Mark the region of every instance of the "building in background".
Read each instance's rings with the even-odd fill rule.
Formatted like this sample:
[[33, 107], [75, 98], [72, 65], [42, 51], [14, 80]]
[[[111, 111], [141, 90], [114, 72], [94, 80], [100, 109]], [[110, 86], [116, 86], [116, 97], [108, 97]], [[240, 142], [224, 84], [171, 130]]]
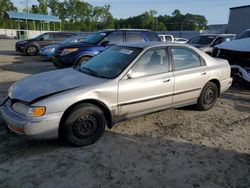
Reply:
[[233, 33], [238, 34], [242, 32], [247, 29], [250, 29], [250, 5], [248, 5], [244, 6], [234, 7], [230, 8], [230, 12], [228, 24], [228, 33]]

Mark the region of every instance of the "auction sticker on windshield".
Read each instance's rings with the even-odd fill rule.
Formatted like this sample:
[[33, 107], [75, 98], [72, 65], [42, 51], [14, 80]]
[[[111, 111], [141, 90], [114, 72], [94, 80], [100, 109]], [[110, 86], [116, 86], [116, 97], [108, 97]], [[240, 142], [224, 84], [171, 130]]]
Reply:
[[129, 54], [128, 55], [134, 52], [131, 50], [126, 49], [122, 49], [118, 52], [125, 54]]

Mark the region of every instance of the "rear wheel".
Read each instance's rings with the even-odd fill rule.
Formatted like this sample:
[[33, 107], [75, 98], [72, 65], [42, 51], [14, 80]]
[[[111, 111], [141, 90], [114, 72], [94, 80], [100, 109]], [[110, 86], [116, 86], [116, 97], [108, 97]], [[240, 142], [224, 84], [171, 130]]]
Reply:
[[217, 85], [211, 82], [208, 82], [204, 87], [198, 100], [196, 107], [198, 110], [202, 110], [205, 111], [210, 109], [216, 104], [218, 96], [218, 92], [219, 92]]
[[106, 122], [105, 116], [102, 110], [96, 106], [92, 104], [86, 103], [85, 103], [75, 106], [67, 118], [62, 128], [62, 138], [68, 142], [69, 143], [78, 146], [83, 146], [92, 144], [100, 138], [105, 130]]
[[38, 48], [37, 47], [33, 45], [28, 45], [30, 46], [27, 46], [26, 50], [26, 54], [30, 56], [34, 56], [34, 55], [38, 54]]

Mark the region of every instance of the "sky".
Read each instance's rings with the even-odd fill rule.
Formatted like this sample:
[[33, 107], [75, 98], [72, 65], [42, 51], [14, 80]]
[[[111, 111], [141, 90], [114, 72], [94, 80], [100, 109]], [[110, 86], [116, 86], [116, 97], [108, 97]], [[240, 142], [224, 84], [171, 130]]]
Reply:
[[[179, 9], [183, 15], [187, 13], [195, 14], [204, 15], [208, 21], [208, 24], [227, 24], [229, 15], [229, 8], [239, 6], [250, 5], [250, 0], [84, 0], [94, 6], [102, 6], [106, 4], [112, 5], [110, 10], [114, 18], [127, 18], [131, 16], [136, 16], [146, 11], [152, 10], [156, 10], [158, 15], [171, 15], [175, 9]], [[18, 8], [22, 9], [24, 0], [11, 0]], [[37, 4], [37, 0], [30, 0], [30, 4]]]

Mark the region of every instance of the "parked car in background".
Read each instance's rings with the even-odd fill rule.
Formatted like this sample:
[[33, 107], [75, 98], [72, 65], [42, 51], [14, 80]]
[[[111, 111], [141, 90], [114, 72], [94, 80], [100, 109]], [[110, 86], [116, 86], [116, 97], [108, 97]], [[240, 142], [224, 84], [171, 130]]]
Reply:
[[188, 42], [188, 39], [184, 38], [174, 38], [174, 42], [184, 44]]
[[160, 37], [161, 41], [166, 42], [174, 42], [174, 38], [173, 35], [163, 34], [159, 34], [158, 36]]
[[42, 58], [46, 58], [47, 59], [52, 60], [54, 55], [55, 49], [61, 45], [71, 43], [83, 42], [86, 38], [85, 36], [72, 36], [74, 37], [66, 38], [62, 43], [58, 44], [55, 44], [46, 46], [42, 48], [39, 52], [39, 53]]
[[236, 38], [236, 34], [200, 34], [202, 35], [195, 36], [188, 41], [188, 43], [198, 48], [204, 52], [210, 55], [212, 55], [213, 49], [214, 46], [220, 44], [224, 42], [227, 42], [235, 39]]
[[62, 45], [56, 49], [55, 54], [53, 59], [53, 63], [57, 68], [61, 68], [68, 67], [79, 64], [79, 63], [88, 59], [94, 56], [102, 51], [107, 48], [115, 44], [121, 43], [132, 42], [136, 42], [157, 41], [161, 41], [157, 34], [148, 30], [136, 29], [119, 29], [117, 30], [106, 30], [95, 33], [87, 38], [84, 42], [79, 43], [69, 44]]
[[26, 135], [35, 138], [43, 139], [60, 138], [72, 144], [79, 146], [91, 144], [100, 138], [104, 131], [106, 126], [111, 128], [115, 123], [135, 117], [164, 109], [196, 104], [196, 108], [200, 110], [210, 110], [216, 103], [217, 97], [231, 86], [232, 80], [230, 77], [230, 66], [226, 60], [213, 58], [194, 47], [188, 45], [172, 43], [154, 42], [142, 42], [140, 43], [132, 43], [122, 44], [111, 47], [76, 67], [52, 71], [34, 75], [19, 81], [10, 87], [8, 94], [8, 98], [4, 101], [0, 109], [2, 116], [6, 121], [10, 129], [17, 133]]
[[237, 39], [229, 42], [227, 43], [223, 43], [214, 47], [213, 56], [216, 57], [228, 60], [231, 66], [232, 72], [232, 76], [234, 79], [234, 81], [245, 85], [249, 87], [250, 87], [250, 37], [246, 37], [246, 38]]
[[78, 33], [60, 32], [46, 32], [48, 33], [44, 33], [34, 38], [26, 40], [18, 41], [15, 46], [17, 52], [18, 51], [24, 53], [31, 56], [36, 55], [38, 54], [40, 49], [44, 47], [49, 45], [61, 43], [63, 41], [67, 38], [78, 35], [76, 34]]

